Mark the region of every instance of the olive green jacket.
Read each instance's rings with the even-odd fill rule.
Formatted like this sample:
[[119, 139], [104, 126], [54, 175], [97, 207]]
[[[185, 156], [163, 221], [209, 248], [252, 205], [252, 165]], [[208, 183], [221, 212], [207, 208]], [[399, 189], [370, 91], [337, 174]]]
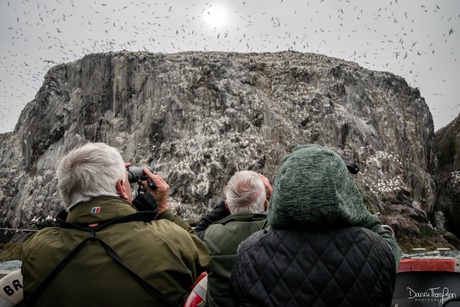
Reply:
[[[209, 253], [206, 247], [194, 233], [191, 227], [168, 209], [160, 215], [157, 220], [149, 222], [135, 221], [111, 225], [101, 229], [96, 233], [96, 237], [108, 244], [118, 253], [125, 265], [155, 287], [177, 306], [181, 306], [192, 284], [202, 271], [206, 270], [210, 261]], [[109, 256], [97, 241], [89, 241], [85, 246], [54, 279], [38, 300], [36, 306], [165, 306], [159, 300], [145, 290], [122, 268]], [[50, 227], [41, 230], [26, 241], [23, 251], [22, 268], [25, 301], [30, 298], [41, 282], [56, 266], [76, 246], [88, 236], [88, 232], [76, 229]], [[70, 209], [66, 222], [77, 223], [85, 224], [98, 223], [135, 213], [137, 210], [123, 199], [115, 197], [99, 197]], [[96, 215], [90, 212], [99, 211]]]
[[231, 215], [210, 225], [206, 230], [203, 239], [210, 252], [212, 260], [210, 268], [208, 272], [208, 280], [205, 306], [213, 306], [224, 307], [235, 306], [229, 292], [229, 283], [232, 270], [236, 258], [238, 245], [253, 233], [268, 226], [266, 219], [266, 213], [260, 213], [258, 214], [239, 214]]

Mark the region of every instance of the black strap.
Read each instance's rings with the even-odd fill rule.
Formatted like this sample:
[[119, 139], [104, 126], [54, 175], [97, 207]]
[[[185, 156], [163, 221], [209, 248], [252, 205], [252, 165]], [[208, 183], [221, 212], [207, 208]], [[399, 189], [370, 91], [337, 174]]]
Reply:
[[50, 273], [42, 282], [39, 286], [36, 291], [35, 290], [29, 300], [27, 300], [27, 297], [23, 297], [26, 301], [26, 306], [33, 306], [35, 302], [41, 295], [44, 291], [55, 278], [64, 268], [79, 252], [92, 237], [88, 237], [78, 244]]
[[67, 216], [67, 212], [64, 210], [59, 213], [56, 218], [57, 224], [58, 222], [59, 227], [64, 228], [78, 229], [90, 232], [94, 229], [98, 230], [105, 227], [110, 225], [134, 221], [138, 221], [149, 222], [156, 219], [156, 212], [148, 211], [141, 211], [125, 216], [111, 220], [109, 220], [99, 225], [95, 228], [90, 226], [87, 224], [78, 224], [70, 223], [66, 221]]
[[142, 211], [123, 217], [108, 221], [102, 224], [97, 224], [93, 226], [87, 226], [69, 223], [64, 220], [68, 215], [64, 212], [59, 213], [57, 217], [57, 221], [60, 227], [65, 228], [78, 229], [90, 232], [90, 235], [76, 246], [50, 273], [42, 282], [29, 300], [25, 297], [27, 306], [32, 306], [50, 284], [56, 277], [79, 252], [81, 251], [88, 241], [97, 241], [114, 260], [127, 271], [130, 275], [141, 287], [164, 303], [169, 306], [175, 306], [166, 297], [166, 296], [125, 265], [119, 255], [105, 242], [95, 236], [96, 231], [109, 225], [133, 221], [142, 221], [147, 222], [153, 220], [156, 216], [154, 212]]
[[176, 306], [165, 297], [163, 293], [162, 293], [146, 281], [141, 277], [126, 266], [123, 262], [119, 256], [112, 248], [99, 238], [93, 237], [96, 240], [102, 245], [105, 250], [112, 258], [116, 260], [118, 264], [124, 268], [138, 284], [151, 294], [156, 297], [164, 303], [169, 306]]

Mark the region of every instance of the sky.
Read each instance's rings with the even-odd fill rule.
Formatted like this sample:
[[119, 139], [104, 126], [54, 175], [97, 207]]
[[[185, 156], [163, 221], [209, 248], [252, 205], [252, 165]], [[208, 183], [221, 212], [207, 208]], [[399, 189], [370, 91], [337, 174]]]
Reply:
[[0, 0], [0, 133], [13, 131], [21, 111], [28, 102], [32, 101], [42, 84], [46, 73], [54, 65], [76, 61], [87, 54], [122, 50], [167, 53], [191, 51], [273, 52], [290, 50], [320, 54], [354, 62], [367, 69], [390, 72], [404, 78], [410, 86], [418, 88], [430, 109], [433, 117], [435, 130], [448, 125], [460, 112], [460, 84], [459, 80], [460, 64], [460, 0], [243, 0], [163, 0], [159, 2], [152, 1], [92, 0]]

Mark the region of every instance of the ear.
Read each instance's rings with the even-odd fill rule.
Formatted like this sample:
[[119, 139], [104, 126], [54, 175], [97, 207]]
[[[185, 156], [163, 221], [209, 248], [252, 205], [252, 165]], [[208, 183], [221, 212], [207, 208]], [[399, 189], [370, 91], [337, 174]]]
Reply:
[[128, 200], [128, 195], [126, 191], [123, 183], [124, 183], [122, 179], [118, 179], [117, 183], [116, 184], [116, 188], [117, 192], [120, 196], [122, 198], [126, 200]]
[[224, 201], [226, 210], [230, 213], [231, 213], [229, 209], [227, 200]]
[[264, 205], [264, 211], [267, 211], [269, 202], [268, 200], [265, 200]]

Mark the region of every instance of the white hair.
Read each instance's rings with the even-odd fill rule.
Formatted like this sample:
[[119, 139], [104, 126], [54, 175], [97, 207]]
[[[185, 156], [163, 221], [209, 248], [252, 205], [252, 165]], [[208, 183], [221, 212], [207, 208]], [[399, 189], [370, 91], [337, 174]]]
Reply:
[[226, 199], [229, 210], [231, 214], [236, 214], [243, 213], [247, 214], [252, 213], [259, 213], [265, 210], [266, 193], [264, 184], [258, 173], [251, 171], [241, 171], [234, 174], [229, 181], [226, 188]]
[[61, 161], [57, 169], [58, 186], [59, 192], [67, 209], [68, 210], [80, 202], [87, 201], [94, 197], [101, 196], [117, 196], [116, 184], [119, 179], [126, 180], [126, 170], [124, 161], [119, 151], [115, 148], [102, 143], [89, 143], [81, 147], [70, 151]]

